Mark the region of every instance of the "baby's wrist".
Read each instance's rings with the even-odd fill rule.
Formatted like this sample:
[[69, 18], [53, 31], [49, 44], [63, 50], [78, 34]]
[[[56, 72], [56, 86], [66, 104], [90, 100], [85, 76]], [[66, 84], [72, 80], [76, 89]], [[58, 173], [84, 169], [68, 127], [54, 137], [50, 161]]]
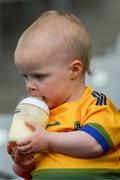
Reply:
[[48, 137], [48, 149], [46, 150], [51, 151], [53, 151], [54, 150], [53, 145], [54, 143], [53, 142], [55, 137], [57, 133], [58, 132], [49, 132]]

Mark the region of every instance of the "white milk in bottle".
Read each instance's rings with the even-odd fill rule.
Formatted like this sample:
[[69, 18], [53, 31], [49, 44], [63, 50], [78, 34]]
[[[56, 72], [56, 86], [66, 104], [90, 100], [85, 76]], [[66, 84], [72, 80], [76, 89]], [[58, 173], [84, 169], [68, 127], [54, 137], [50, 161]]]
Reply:
[[25, 121], [30, 121], [35, 122], [39, 125], [37, 126], [42, 126], [44, 128], [46, 127], [48, 122], [49, 116], [49, 110], [47, 104], [43, 101], [39, 99], [32, 97], [28, 97], [24, 99], [18, 104], [18, 105], [15, 110], [15, 113], [14, 113], [12, 122], [11, 127], [9, 132], [8, 141], [12, 143], [16, 143], [17, 141], [21, 140], [29, 135], [33, 132], [31, 128], [28, 127], [25, 123]]

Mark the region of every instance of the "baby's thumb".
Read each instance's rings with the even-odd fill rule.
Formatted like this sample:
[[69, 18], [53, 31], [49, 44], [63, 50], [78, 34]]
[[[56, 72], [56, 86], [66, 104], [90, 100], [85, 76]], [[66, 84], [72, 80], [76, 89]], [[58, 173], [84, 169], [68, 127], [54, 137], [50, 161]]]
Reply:
[[30, 121], [26, 121], [25, 123], [28, 127], [29, 125], [29, 129], [30, 128], [33, 130], [38, 130], [39, 128], [38, 124], [35, 122]]

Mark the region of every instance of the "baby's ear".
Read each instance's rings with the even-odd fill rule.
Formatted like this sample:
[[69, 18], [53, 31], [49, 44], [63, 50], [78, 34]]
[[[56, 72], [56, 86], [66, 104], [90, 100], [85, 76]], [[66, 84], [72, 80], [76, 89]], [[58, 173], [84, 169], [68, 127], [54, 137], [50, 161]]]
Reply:
[[72, 61], [70, 64], [70, 73], [71, 79], [75, 79], [79, 77], [80, 77], [83, 72], [83, 62], [79, 60], [75, 59], [77, 60]]

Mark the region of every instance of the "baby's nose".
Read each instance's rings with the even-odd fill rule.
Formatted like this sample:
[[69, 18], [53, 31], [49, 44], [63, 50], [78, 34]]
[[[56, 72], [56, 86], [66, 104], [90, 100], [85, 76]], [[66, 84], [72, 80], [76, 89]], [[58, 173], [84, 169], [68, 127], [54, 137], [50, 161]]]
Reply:
[[37, 86], [34, 82], [30, 81], [27, 81], [26, 84], [26, 89], [29, 95], [30, 94], [32, 96], [38, 96], [38, 90]]
[[31, 96], [38, 97], [38, 91], [37, 93], [36, 89], [32, 88], [29, 90], [29, 93]]

